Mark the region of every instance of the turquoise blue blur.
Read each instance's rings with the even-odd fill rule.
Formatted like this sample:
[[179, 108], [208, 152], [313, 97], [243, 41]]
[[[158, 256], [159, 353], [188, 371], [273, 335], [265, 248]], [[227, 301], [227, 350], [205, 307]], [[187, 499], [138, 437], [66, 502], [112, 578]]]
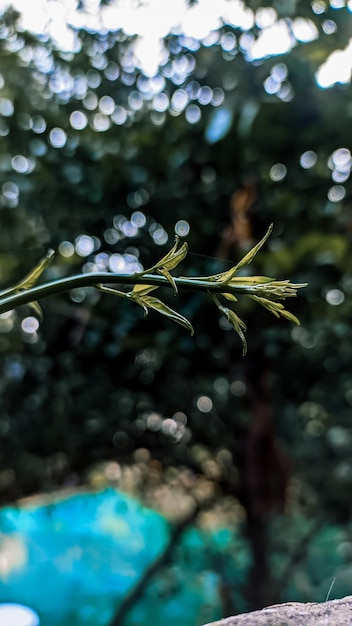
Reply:
[[[0, 510], [0, 603], [19, 603], [29, 607], [38, 613], [41, 626], [107, 626], [128, 593], [133, 590], [148, 566], [163, 553], [170, 539], [170, 523], [156, 512], [141, 506], [139, 502], [112, 488], [96, 493], [80, 493], [47, 501], [34, 499], [19, 507], [13, 506]], [[238, 583], [235, 587], [239, 590], [246, 577], [249, 564], [248, 552], [242, 539], [233, 532], [225, 529], [214, 532], [203, 532], [194, 527], [188, 530], [173, 550], [170, 562], [153, 576], [138, 597], [123, 622], [125, 626], [152, 625], [166, 623], [170, 626], [196, 626], [217, 619], [222, 616], [221, 594], [225, 578]]]

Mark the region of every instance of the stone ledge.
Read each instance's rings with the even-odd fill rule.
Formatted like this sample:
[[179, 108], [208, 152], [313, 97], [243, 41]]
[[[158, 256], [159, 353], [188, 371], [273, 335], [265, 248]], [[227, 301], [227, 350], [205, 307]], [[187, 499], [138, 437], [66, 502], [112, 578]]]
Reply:
[[328, 601], [323, 603], [306, 603], [292, 602], [270, 606], [261, 610], [226, 618], [203, 626], [352, 626], [352, 596], [347, 596], [341, 599]]

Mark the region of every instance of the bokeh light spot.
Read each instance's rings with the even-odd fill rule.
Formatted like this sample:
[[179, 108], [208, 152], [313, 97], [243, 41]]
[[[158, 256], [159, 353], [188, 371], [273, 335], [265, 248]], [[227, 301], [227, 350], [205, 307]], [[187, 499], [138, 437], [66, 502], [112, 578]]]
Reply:
[[121, 230], [123, 234], [127, 237], [134, 237], [138, 234], [138, 229], [136, 225], [130, 221], [126, 220], [121, 226]]
[[176, 112], [180, 112], [187, 106], [189, 99], [189, 97], [185, 90], [181, 89], [177, 89], [174, 93], [171, 99], [171, 105], [172, 109]]
[[115, 108], [115, 103], [112, 97], [108, 96], [109, 95], [105, 95], [99, 99], [99, 109], [103, 114], [107, 115], [111, 115], [113, 112]]
[[85, 289], [81, 288], [76, 288], [71, 290], [69, 295], [71, 300], [76, 303], [80, 303], [84, 301], [86, 297], [86, 293]]
[[116, 253], [111, 255], [108, 263], [110, 271], [114, 273], [124, 273], [126, 269], [126, 264], [124, 258], [121, 254]]
[[278, 93], [281, 87], [281, 82], [271, 75], [265, 80], [264, 85], [265, 92], [271, 95]]
[[132, 224], [139, 228], [143, 227], [146, 223], [146, 216], [140, 211], [134, 211], [136, 212], [132, 213], [131, 220]]
[[76, 130], [82, 130], [86, 127], [88, 123], [88, 119], [85, 113], [77, 110], [72, 112], [69, 119], [70, 119], [70, 126]]
[[225, 95], [223, 89], [219, 87], [216, 87], [213, 91], [213, 97], [211, 103], [214, 106], [219, 106], [223, 103]]
[[235, 36], [232, 32], [228, 32], [223, 34], [220, 41], [220, 44], [223, 50], [227, 52], [234, 50], [236, 47], [237, 41]]
[[236, 380], [231, 383], [230, 388], [231, 392], [234, 396], [241, 397], [245, 395], [246, 391], [246, 386], [244, 382], [240, 380]]
[[85, 257], [91, 254], [94, 250], [94, 242], [93, 238], [87, 235], [80, 235], [76, 238], [75, 243], [75, 250], [78, 255], [82, 257]]
[[156, 432], [156, 431], [160, 430], [163, 421], [161, 415], [155, 412], [153, 412], [148, 415], [146, 423], [147, 423], [147, 428], [152, 431]]
[[28, 316], [22, 320], [21, 327], [24, 333], [30, 334], [34, 333], [38, 330], [39, 326], [39, 322], [36, 318], [32, 316]]
[[175, 228], [175, 233], [180, 236], [183, 237], [187, 236], [190, 230], [190, 226], [188, 222], [185, 220], [180, 220], [176, 223]]
[[5, 603], [0, 605], [0, 623], [4, 626], [39, 626], [40, 623], [38, 614], [30, 608], [26, 606], [14, 603]]
[[152, 235], [154, 242], [158, 245], [163, 245], [167, 243], [168, 239], [168, 234], [161, 226], [154, 231]]
[[11, 163], [13, 169], [18, 173], [23, 173], [23, 174], [27, 173], [30, 168], [30, 164], [27, 158], [22, 155], [17, 155], [12, 158]]
[[114, 124], [118, 125], [122, 125], [126, 122], [127, 118], [127, 113], [124, 107], [120, 106], [116, 106], [115, 110], [111, 116], [111, 118]]
[[336, 306], [341, 304], [344, 302], [345, 296], [342, 290], [338, 289], [332, 289], [327, 292], [326, 297], [326, 301], [331, 305]]
[[0, 98], [0, 114], [6, 117], [10, 117], [13, 115], [14, 111], [14, 106], [11, 100], [10, 99], [1, 97], [3, 98]]
[[277, 14], [274, 8], [268, 7], [260, 7], [256, 12], [255, 17], [255, 21], [257, 26], [262, 29], [271, 26], [276, 22], [277, 18]]
[[351, 167], [351, 154], [349, 149], [345, 148], [340, 148], [336, 150], [335, 150], [332, 155], [332, 159], [334, 166], [338, 168], [342, 168]]
[[93, 129], [97, 132], [106, 132], [110, 127], [110, 121], [109, 117], [103, 114], [99, 113], [97, 113], [92, 117], [91, 121], [91, 125]]
[[49, 138], [49, 140], [51, 144], [54, 148], [61, 148], [65, 146], [67, 138], [67, 134], [66, 133], [63, 129], [56, 127], [50, 131]]
[[187, 122], [191, 124], [195, 124], [199, 122], [201, 118], [201, 112], [200, 108], [196, 105], [192, 104], [186, 107], [185, 115]]
[[198, 410], [204, 413], [207, 413], [211, 411], [213, 407], [213, 403], [210, 397], [206, 396], [201, 396], [197, 399], [196, 404]]
[[314, 166], [317, 162], [317, 155], [314, 151], [310, 150], [308, 150], [301, 155], [300, 160], [300, 164], [302, 168], [307, 169], [308, 169]]
[[128, 103], [132, 110], [137, 111], [141, 109], [143, 105], [143, 98], [141, 94], [137, 91], [133, 91], [129, 94], [128, 99]]
[[34, 115], [32, 118], [31, 123], [32, 127], [32, 131], [37, 134], [40, 134], [46, 131], [46, 122], [44, 118], [42, 116], [38, 115]]
[[92, 69], [87, 72], [87, 83], [90, 88], [95, 89], [99, 87], [101, 82], [101, 77], [99, 73], [95, 70]]
[[346, 193], [345, 187], [341, 185], [335, 185], [329, 189], [328, 194], [328, 199], [332, 202], [338, 202], [342, 200], [345, 197]]
[[119, 68], [115, 62], [109, 62], [106, 67], [104, 71], [104, 74], [108, 80], [113, 81], [117, 80], [119, 76], [120, 72]]
[[83, 104], [86, 109], [91, 111], [95, 109], [98, 105], [98, 98], [96, 94], [94, 92], [88, 91], [84, 99], [83, 100]]
[[211, 103], [213, 96], [213, 90], [208, 86], [204, 86], [199, 90], [198, 99], [199, 103], [202, 105], [207, 105]]
[[67, 241], [62, 241], [59, 245], [58, 249], [61, 256], [68, 258], [72, 256], [73, 256], [75, 250], [73, 245], [71, 242]]
[[120, 238], [119, 234], [116, 229], [113, 228], [109, 228], [104, 231], [104, 238], [106, 242], [110, 245], [114, 245], [118, 242]]
[[312, 8], [313, 12], [317, 15], [319, 15], [325, 12], [326, 12], [327, 8], [326, 2], [325, 2], [322, 0], [314, 0], [312, 4]]
[[167, 110], [170, 104], [169, 97], [164, 93], [159, 93], [154, 96], [152, 104], [153, 104], [153, 109], [158, 112], [163, 112]]
[[285, 80], [287, 78], [288, 74], [288, 70], [287, 66], [283, 63], [279, 63], [279, 64], [274, 65], [271, 71], [271, 75], [277, 80], [281, 82]]
[[19, 196], [19, 189], [18, 187], [15, 183], [8, 181], [2, 185], [2, 193], [6, 199], [11, 200], [17, 200]]
[[287, 169], [285, 165], [281, 163], [276, 163], [278, 164], [273, 165], [270, 170], [270, 178], [275, 182], [279, 182], [284, 179], [287, 173]]
[[325, 34], [329, 35], [334, 34], [337, 30], [337, 25], [335, 21], [328, 19], [330, 20], [324, 20], [322, 24], [322, 29]]

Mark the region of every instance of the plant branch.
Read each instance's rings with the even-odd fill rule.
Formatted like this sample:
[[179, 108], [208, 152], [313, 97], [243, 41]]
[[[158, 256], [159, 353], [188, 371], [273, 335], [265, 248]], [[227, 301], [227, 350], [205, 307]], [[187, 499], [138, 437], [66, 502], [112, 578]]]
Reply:
[[[297, 295], [297, 290], [306, 284], [292, 284], [287, 280], [280, 281], [264, 276], [236, 276], [238, 270], [250, 263], [269, 236], [272, 230], [271, 225], [264, 237], [236, 265], [226, 272], [204, 277], [173, 277], [170, 272], [186, 257], [188, 250], [187, 242], [180, 245], [178, 237], [170, 251], [152, 267], [142, 272], [133, 274], [120, 274], [105, 272], [86, 273], [54, 280], [43, 284], [36, 284], [51, 262], [55, 252], [50, 249], [42, 260], [21, 280], [13, 286], [0, 292], [0, 315], [24, 304], [29, 304], [38, 316], [42, 317], [41, 308], [37, 301], [50, 296], [75, 289], [92, 287], [109, 294], [128, 299], [141, 306], [146, 314], [152, 309], [181, 325], [193, 334], [194, 330], [189, 320], [150, 293], [161, 287], [171, 288], [175, 295], [181, 290], [185, 290], [206, 292], [240, 337], [243, 356], [248, 349], [244, 333], [246, 329], [245, 324], [232, 309], [221, 298], [232, 303], [237, 302], [237, 295], [247, 296], [268, 310], [277, 317], [281, 316], [298, 324], [298, 320], [293, 314], [286, 310], [280, 301]], [[111, 285], [130, 285], [130, 290], [121, 291]]]
[[[76, 275], [55, 280], [21, 291], [2, 296], [0, 291], [0, 314], [8, 311], [25, 304], [74, 289], [78, 288], [95, 287], [102, 284], [139, 285], [147, 284], [161, 287], [174, 288], [165, 276], [156, 274], [121, 274], [97, 272]], [[252, 285], [237, 283], [234, 285], [224, 285], [215, 283], [205, 278], [198, 278], [174, 277], [175, 284], [177, 285], [179, 291], [186, 290], [206, 292], [211, 291], [219, 293], [227, 293], [241, 295], [264, 295], [263, 289], [264, 285]]]

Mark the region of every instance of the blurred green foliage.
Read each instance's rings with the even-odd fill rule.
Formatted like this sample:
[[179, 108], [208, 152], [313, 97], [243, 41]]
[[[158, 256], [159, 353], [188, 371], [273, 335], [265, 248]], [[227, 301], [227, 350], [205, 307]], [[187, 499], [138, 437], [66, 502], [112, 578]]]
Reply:
[[[156, 76], [148, 77], [135, 65], [131, 38], [120, 31], [77, 30], [74, 53], [59, 51], [47, 35], [35, 36], [17, 27], [14, 12], [3, 15], [0, 30], [0, 278], [3, 289], [19, 280], [50, 246], [60, 251], [48, 274], [52, 279], [77, 271], [139, 271], [154, 264], [171, 245], [175, 232], [188, 241], [191, 252], [187, 268], [191, 275], [207, 275], [227, 270], [274, 223], [273, 235], [254, 265], [255, 273], [309, 283], [305, 298], [294, 301], [292, 309], [303, 325], [294, 329], [284, 320], [274, 320], [251, 303], [240, 303], [251, 339], [249, 354], [242, 360], [236, 335], [200, 293], [180, 299], [180, 311], [198, 329], [194, 338], [153, 314], [142, 321], [143, 312], [86, 288], [43, 302], [44, 320], [38, 328], [27, 308], [0, 317], [1, 390], [0, 421], [0, 491], [3, 502], [32, 492], [85, 481], [88, 469], [105, 459], [136, 468], [144, 476], [157, 471], [167, 484], [180, 480], [184, 470], [198, 479], [187, 488], [194, 499], [199, 477], [220, 503], [228, 496], [236, 503], [233, 525], [242, 524], [252, 552], [252, 569], [242, 589], [250, 608], [282, 598], [281, 580], [275, 580], [271, 558], [289, 553], [287, 580], [315, 537], [304, 524], [314, 520], [317, 529], [336, 523], [347, 527], [350, 521], [352, 368], [351, 347], [351, 180], [352, 112], [350, 82], [323, 89], [316, 82], [316, 72], [332, 51], [346, 46], [351, 35], [351, 8], [336, 0], [332, 2], [272, 2], [280, 19], [293, 28], [295, 18], [309, 19], [316, 26], [316, 37], [305, 43], [295, 40], [290, 53], [251, 60], [250, 49], [263, 29], [254, 23], [247, 30], [226, 22], [201, 42], [176, 32], [165, 37], [166, 56]], [[324, 575], [334, 577], [336, 564], [332, 560]], [[307, 590], [312, 588], [312, 568], [306, 571]], [[246, 3], [258, 15], [263, 2]], [[172, 307], [172, 293], [164, 295]], [[162, 507], [161, 496], [152, 503]]]

